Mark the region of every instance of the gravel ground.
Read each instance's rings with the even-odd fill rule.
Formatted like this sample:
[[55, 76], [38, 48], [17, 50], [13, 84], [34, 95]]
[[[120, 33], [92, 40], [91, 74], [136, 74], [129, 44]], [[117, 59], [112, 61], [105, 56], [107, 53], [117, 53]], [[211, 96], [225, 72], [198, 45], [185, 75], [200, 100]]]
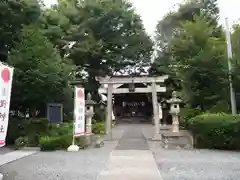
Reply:
[[205, 150], [172, 150], [158, 149], [158, 151], [155, 151], [155, 158], [162, 176], [163, 180], [240, 180], [240, 153], [236, 152], [217, 151]]
[[117, 143], [116, 141], [114, 142], [105, 142], [105, 146], [99, 149], [95, 148], [84, 150], [75, 153], [73, 152], [65, 152], [61, 151], [53, 152], [40, 152], [31, 156], [26, 157], [0, 167], [0, 172], [5, 175], [4, 180], [96, 180], [99, 173], [105, 166], [108, 160], [110, 152], [116, 147]]
[[[2, 166], [0, 166], [0, 172], [4, 174], [4, 180], [97, 180], [97, 177], [99, 174], [105, 167], [108, 161], [111, 151], [117, 146], [118, 142], [117, 140], [121, 139], [124, 132], [124, 127], [113, 128], [113, 136], [116, 141], [105, 141], [103, 148], [91, 148], [77, 152], [67, 152], [63, 151], [49, 152], [40, 152], [36, 154], [23, 158]], [[3, 155], [8, 150], [2, 150]]]
[[10, 149], [5, 147], [1, 147], [0, 150], [0, 155], [2, 155], [10, 152], [14, 150], [12, 150]]
[[[0, 167], [0, 172], [3, 172], [5, 176], [5, 180], [97, 180], [97, 176], [105, 167], [109, 158], [110, 153], [117, 145], [117, 141], [112, 142], [110, 141], [105, 142], [105, 146], [99, 149], [89, 149], [74, 153], [60, 151], [54, 152], [41, 152], [13, 162]], [[222, 151], [200, 150], [172, 150], [162, 149], [159, 142], [148, 141], [149, 148], [153, 153], [163, 180], [240, 180], [240, 152]], [[124, 131], [130, 129], [125, 126], [120, 126], [115, 129], [114, 138], [119, 140], [121, 138]], [[139, 125], [138, 128], [142, 129], [144, 135], [147, 138], [152, 136], [152, 127]]]

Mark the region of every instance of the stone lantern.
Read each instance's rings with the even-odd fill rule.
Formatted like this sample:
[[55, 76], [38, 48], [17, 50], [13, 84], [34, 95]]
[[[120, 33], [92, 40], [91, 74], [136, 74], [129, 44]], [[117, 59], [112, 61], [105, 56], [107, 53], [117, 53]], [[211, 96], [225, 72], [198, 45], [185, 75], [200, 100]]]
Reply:
[[92, 100], [92, 97], [90, 93], [88, 93], [87, 96], [87, 98], [85, 102], [86, 107], [85, 111], [86, 123], [86, 134], [91, 134], [92, 132], [92, 119], [95, 113], [94, 111], [94, 107], [96, 103], [96, 102]]
[[169, 113], [171, 114], [172, 118], [172, 123], [173, 127], [172, 131], [175, 132], [179, 132], [179, 118], [180, 110], [179, 103], [183, 102], [181, 100], [177, 98], [177, 95], [175, 91], [173, 91], [172, 96], [173, 97], [169, 100], [167, 100], [167, 103], [171, 104], [170, 105], [170, 109]]

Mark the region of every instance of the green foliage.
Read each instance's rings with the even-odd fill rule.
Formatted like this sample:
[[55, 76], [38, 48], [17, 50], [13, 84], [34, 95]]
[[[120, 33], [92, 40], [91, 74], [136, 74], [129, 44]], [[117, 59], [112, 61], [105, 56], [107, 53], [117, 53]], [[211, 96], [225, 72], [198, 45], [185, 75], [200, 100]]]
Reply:
[[15, 144], [15, 149], [17, 150], [22, 148], [28, 145], [28, 138], [26, 137], [18, 137], [15, 141], [14, 146]]
[[98, 122], [102, 122], [106, 120], [106, 112], [104, 108], [103, 110], [99, 108], [95, 108], [95, 114], [93, 118], [94, 119]]
[[53, 47], [51, 43], [43, 36], [39, 28], [34, 26], [26, 26], [23, 31], [23, 40], [17, 47], [11, 51], [9, 59], [9, 64], [15, 67], [13, 82], [12, 99], [12, 109], [19, 109], [25, 112], [29, 109], [31, 110], [30, 113], [34, 112], [38, 109], [44, 105], [45, 107], [48, 102], [64, 102], [64, 91], [67, 87], [68, 74], [70, 69], [63, 63], [57, 51]]
[[[168, 74], [170, 77], [167, 83], [167, 87], [170, 91], [175, 90], [182, 91], [182, 97], [185, 102], [189, 104], [191, 108], [199, 107], [201, 110], [206, 111], [213, 107], [219, 101], [229, 101], [228, 91], [228, 74], [226, 52], [226, 46], [225, 39], [222, 27], [217, 24], [219, 14], [219, 10], [216, 0], [206, 0], [194, 1], [185, 1], [179, 5], [179, 9], [176, 11], [170, 12], [161, 20], [159, 22], [156, 28], [156, 44], [158, 48], [157, 56], [155, 62], [152, 67], [152, 73], [156, 75]], [[237, 77], [235, 82], [237, 85], [238, 79]], [[233, 70], [234, 74], [239, 71]], [[235, 38], [236, 43], [237, 45], [237, 38]]]
[[9, 145], [14, 144], [17, 138], [20, 137], [27, 137], [29, 146], [37, 146], [39, 142], [38, 141], [40, 137], [41, 136], [45, 134], [49, 134], [48, 124], [47, 120], [43, 120], [43, 119], [39, 121], [35, 121], [31, 119], [30, 120], [24, 119], [14, 118], [10, 118], [9, 122], [7, 138], [7, 144]]
[[94, 122], [92, 125], [92, 132], [95, 134], [104, 134], [105, 132], [105, 123], [103, 122]]
[[21, 39], [21, 32], [23, 25], [27, 25], [28, 24], [37, 22], [38, 18], [40, 14], [40, 7], [37, 0], [1, 0], [0, 3], [0, 35], [1, 33], [0, 40], [0, 59], [1, 61], [5, 61], [7, 60], [8, 52], [13, 48], [15, 43], [20, 41]]
[[208, 110], [210, 113], [219, 113], [217, 112], [229, 113], [230, 111], [229, 103], [226, 101], [222, 100], [217, 102], [216, 103], [216, 104]]
[[44, 136], [46, 137], [41, 137], [39, 141], [41, 150], [44, 151], [53, 151], [58, 149], [59, 147], [59, 139], [58, 137], [54, 137]]
[[[67, 149], [72, 143], [72, 134], [65, 134], [67, 135], [57, 136], [49, 136], [41, 137], [39, 142], [41, 150], [44, 151], [51, 151], [63, 149]], [[79, 137], [75, 137], [75, 144], [79, 146], [81, 148], [85, 148], [87, 146], [85, 137], [83, 136]]]
[[193, 133], [195, 139], [195, 143], [196, 147], [201, 148], [222, 149], [235, 150], [239, 150], [240, 148], [240, 138], [239, 140], [240, 132], [240, 116], [234, 116], [227, 114], [221, 113], [215, 114], [211, 114], [207, 113], [195, 117], [190, 120], [189, 120], [187, 128]]
[[[185, 22], [185, 21], [189, 21], [194, 22], [196, 16], [200, 16], [205, 18], [211, 25], [217, 25], [217, 23], [219, 15], [219, 9], [217, 5], [217, 0], [200, 0], [198, 1], [192, 0], [188, 1], [184, 1], [184, 2], [179, 4], [179, 8], [177, 11], [173, 11], [166, 14], [164, 18], [158, 22], [156, 29], [156, 36], [157, 44], [162, 47], [163, 47], [168, 43], [171, 38], [173, 38], [176, 31], [181, 28], [181, 24]], [[215, 30], [217, 33], [219, 30], [217, 27]]]
[[[85, 0], [79, 2], [75, 1], [68, 1], [60, 0], [58, 4], [55, 7], [45, 10], [42, 17], [44, 33], [59, 50], [62, 57], [67, 54], [68, 59], [74, 62], [79, 67], [76, 70], [78, 78], [81, 80], [87, 91], [93, 92], [93, 97], [96, 97], [98, 85], [95, 79], [95, 76], [110, 74], [112, 74], [114, 70], [118, 70], [130, 65], [131, 66], [137, 64], [140, 66], [145, 63], [148, 63], [151, 56], [153, 44], [149, 37], [144, 30], [143, 24], [140, 18], [135, 12], [130, 3], [124, 0], [113, 1], [105, 0], [100, 1], [96, 0], [89, 1]], [[89, 74], [86, 78], [83, 72], [83, 70]], [[67, 46], [71, 43], [71, 47]]]
[[[16, 119], [14, 118], [9, 120], [9, 127], [7, 137], [7, 144], [10, 145], [14, 144], [17, 150], [25, 146], [35, 146], [33, 147], [39, 146], [44, 151], [54, 150], [67, 149], [72, 143], [72, 139], [73, 135], [72, 134], [73, 126], [72, 122], [68, 123], [64, 123], [60, 125], [49, 125], [47, 119], [28, 119], [30, 120], [22, 119]], [[86, 137], [82, 136], [80, 137], [75, 137], [75, 142], [79, 147], [83, 148], [87, 147]]]
[[183, 107], [185, 108], [181, 108], [180, 115], [180, 126], [185, 128], [187, 125], [189, 120], [203, 113], [202, 112], [200, 109], [195, 108]]
[[228, 88], [228, 76], [227, 62], [225, 48], [225, 41], [223, 37], [215, 37], [215, 31], [216, 26], [212, 25], [203, 17], [199, 17], [195, 16], [194, 21], [184, 21], [178, 29], [178, 30], [168, 43], [163, 52], [162, 56], [157, 59], [155, 63], [155, 68], [158, 72], [167, 67], [172, 80], [172, 84], [175, 84], [174, 88], [181, 86], [184, 101], [194, 108], [199, 107], [203, 110], [207, 110], [216, 104], [216, 102], [222, 100], [228, 101], [229, 97], [227, 96]]

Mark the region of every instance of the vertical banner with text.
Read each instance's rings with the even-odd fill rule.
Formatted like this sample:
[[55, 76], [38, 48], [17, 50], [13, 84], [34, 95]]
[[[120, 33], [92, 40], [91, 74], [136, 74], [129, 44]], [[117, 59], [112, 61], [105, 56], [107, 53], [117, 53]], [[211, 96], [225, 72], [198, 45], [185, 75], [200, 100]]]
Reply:
[[74, 109], [75, 127], [75, 136], [80, 136], [85, 134], [85, 97], [84, 88], [81, 88], [75, 87], [75, 94], [74, 105]]
[[0, 76], [1, 74], [0, 83], [0, 147], [1, 147], [5, 146], [6, 142], [6, 138], [8, 126], [9, 116], [10, 103], [11, 95], [12, 84], [13, 72], [13, 68], [2, 64], [0, 62]]

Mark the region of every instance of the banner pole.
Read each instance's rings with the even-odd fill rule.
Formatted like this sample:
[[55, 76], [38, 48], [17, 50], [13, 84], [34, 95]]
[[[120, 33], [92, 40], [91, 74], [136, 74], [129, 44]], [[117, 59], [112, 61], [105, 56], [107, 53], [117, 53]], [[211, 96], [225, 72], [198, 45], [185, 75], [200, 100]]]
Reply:
[[76, 91], [77, 89], [75, 85], [74, 94], [74, 113], [73, 117], [74, 117], [73, 121], [73, 125], [72, 132], [73, 130], [72, 139], [72, 145], [69, 146], [67, 150], [67, 151], [71, 152], [75, 152], [79, 151], [79, 148], [76, 144], [75, 146], [75, 133], [76, 119]]

